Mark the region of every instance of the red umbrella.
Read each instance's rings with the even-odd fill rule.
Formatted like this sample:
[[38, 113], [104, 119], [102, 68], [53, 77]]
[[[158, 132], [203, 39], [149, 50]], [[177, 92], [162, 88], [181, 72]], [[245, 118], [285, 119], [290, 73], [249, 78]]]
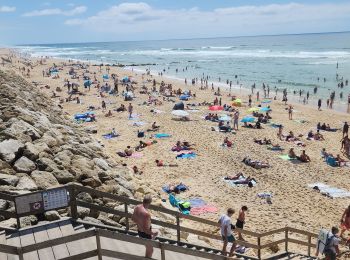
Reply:
[[214, 105], [216, 106], [211, 106], [210, 105], [209, 110], [214, 111], [223, 110], [223, 107], [221, 106]]

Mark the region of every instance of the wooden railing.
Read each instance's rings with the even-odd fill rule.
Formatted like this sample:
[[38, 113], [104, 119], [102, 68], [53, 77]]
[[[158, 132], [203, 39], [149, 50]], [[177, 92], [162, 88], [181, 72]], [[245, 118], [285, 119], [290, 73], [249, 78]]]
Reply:
[[[131, 223], [131, 215], [129, 212], [129, 207], [140, 204], [142, 202], [126, 197], [117, 195], [96, 190], [91, 188], [73, 184], [64, 186], [69, 192], [70, 198], [69, 205], [71, 213], [71, 217], [74, 219], [78, 219], [77, 207], [83, 207], [123, 217], [125, 218], [125, 225], [124, 230], [129, 231]], [[311, 240], [317, 238], [317, 234], [289, 227], [285, 227], [279, 229], [273, 230], [263, 233], [258, 233], [243, 229], [244, 230], [236, 228], [237, 231], [245, 235], [247, 241], [238, 241], [239, 244], [256, 250], [258, 259], [262, 259], [262, 250], [266, 248], [281, 244], [284, 244], [285, 252], [289, 250], [288, 245], [292, 243], [307, 247], [307, 255], [311, 256], [311, 248], [316, 248], [316, 243]], [[180, 212], [153, 205], [151, 205], [149, 209], [159, 213], [170, 215], [174, 218], [173, 224], [168, 222], [156, 219], [152, 219], [151, 222], [156, 225], [170, 229], [175, 230], [176, 234], [177, 242], [181, 242], [181, 233], [185, 232], [216, 240], [221, 240], [221, 236], [216, 234], [219, 227], [218, 223], [213, 221], [189, 215], [185, 215]], [[90, 203], [77, 199], [77, 195], [82, 192], [85, 192], [91, 195], [92, 197], [107, 198], [115, 201], [124, 204], [124, 210], [122, 211], [107, 207]], [[192, 221], [196, 224], [207, 225], [212, 229], [216, 229], [212, 233], [198, 230], [193, 228], [186, 227], [182, 225], [183, 220]], [[17, 219], [17, 226], [20, 227], [20, 223], [19, 218], [28, 215], [32, 215], [36, 213], [34, 212], [19, 215], [15, 213], [6, 211], [0, 210], [0, 215], [7, 217], [12, 217]], [[283, 238], [263, 244], [263, 239], [270, 236], [274, 236], [281, 233]], [[0, 198], [5, 200], [14, 201], [16, 196], [0, 193]], [[293, 234], [303, 235], [307, 238], [304, 240], [299, 240], [290, 236]]]

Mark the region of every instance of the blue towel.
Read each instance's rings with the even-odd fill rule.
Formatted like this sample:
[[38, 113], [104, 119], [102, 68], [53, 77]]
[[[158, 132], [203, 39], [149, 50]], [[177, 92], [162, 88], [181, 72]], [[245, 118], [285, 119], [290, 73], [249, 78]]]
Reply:
[[171, 137], [171, 135], [170, 134], [162, 133], [158, 133], [154, 135], [156, 139], [157, 138], [164, 138]]
[[189, 153], [185, 154], [183, 153], [178, 155], [177, 154], [176, 159], [181, 158], [179, 159], [190, 158], [195, 158], [197, 155], [194, 153]]
[[199, 207], [203, 206], [207, 204], [203, 199], [199, 198], [191, 198], [193, 199], [189, 199], [190, 204], [191, 202], [191, 207]]

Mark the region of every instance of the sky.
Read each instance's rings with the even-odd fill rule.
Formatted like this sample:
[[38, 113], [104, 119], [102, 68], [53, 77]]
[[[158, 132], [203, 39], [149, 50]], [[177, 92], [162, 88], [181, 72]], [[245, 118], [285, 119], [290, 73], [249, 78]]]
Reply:
[[104, 0], [62, 0], [58, 1], [20, 0], [0, 0], [0, 45], [63, 43], [150, 40], [243, 36], [329, 32], [350, 31], [350, 0], [306, 0], [302, 1], [274, 0], [147, 0], [134, 1]]

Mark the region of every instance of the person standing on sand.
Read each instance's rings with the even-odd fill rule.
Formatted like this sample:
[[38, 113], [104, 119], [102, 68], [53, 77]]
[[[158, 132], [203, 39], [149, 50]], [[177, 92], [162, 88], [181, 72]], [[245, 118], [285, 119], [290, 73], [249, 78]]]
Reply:
[[234, 236], [233, 237], [232, 229], [231, 218], [235, 212], [234, 209], [230, 208], [227, 210], [227, 214], [223, 214], [220, 218], [218, 222], [220, 224], [220, 228], [221, 234], [223, 241], [223, 245], [222, 254], [226, 256], [227, 255], [227, 251], [226, 249], [229, 242], [233, 244], [230, 250], [229, 257], [233, 257], [234, 251], [236, 247], [236, 240]]
[[282, 134], [283, 136], [282, 130], [283, 132], [283, 126], [281, 125], [279, 125], [278, 130], [277, 136], [278, 136], [281, 141], [282, 139]]
[[332, 227], [331, 232], [330, 231], [327, 235], [327, 241], [324, 249], [325, 259], [328, 260], [336, 260], [340, 253], [339, 246], [340, 239], [337, 235], [337, 234], [339, 231], [340, 230], [336, 227]]
[[347, 122], [345, 122], [343, 128], [343, 137], [346, 136], [348, 136], [349, 126]]
[[289, 120], [292, 120], [293, 111], [293, 107], [290, 105], [288, 109]]
[[233, 128], [234, 130], [238, 130], [238, 126], [239, 116], [239, 111], [237, 111], [234, 113], [234, 117]]
[[318, 109], [320, 112], [321, 108], [322, 100], [320, 98], [318, 101]]
[[[135, 207], [132, 217], [132, 219], [137, 225], [138, 231], [138, 235], [140, 238], [152, 240], [153, 239], [158, 235], [158, 232], [154, 232], [152, 231], [151, 222], [151, 215], [148, 211], [149, 206], [150, 206], [152, 201], [152, 197], [150, 195], [146, 195], [143, 200], [143, 203]], [[153, 250], [153, 246], [150, 244], [146, 244], [145, 247], [146, 247], [145, 258], [152, 258]]]
[[132, 104], [130, 102], [128, 108], [129, 115], [129, 119], [131, 119], [132, 118], [133, 108]]
[[[245, 212], [248, 211], [248, 207], [246, 206], [242, 206], [241, 210], [239, 212], [238, 219], [237, 217], [236, 227], [242, 229], [243, 229], [245, 222]], [[244, 240], [242, 236], [241, 232], [237, 232], [238, 234], [238, 239], [240, 240]]]

